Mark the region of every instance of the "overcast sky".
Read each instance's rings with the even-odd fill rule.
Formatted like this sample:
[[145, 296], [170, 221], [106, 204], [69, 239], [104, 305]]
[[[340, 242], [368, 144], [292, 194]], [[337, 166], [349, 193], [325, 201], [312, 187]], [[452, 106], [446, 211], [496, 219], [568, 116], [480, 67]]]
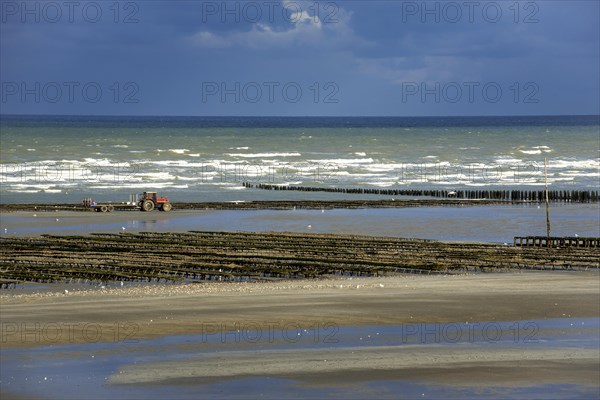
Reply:
[[0, 36], [1, 113], [12, 114], [159, 115], [246, 115], [269, 116], [338, 115], [342, 116], [381, 115], [385, 116], [595, 114], [599, 112], [600, 63], [599, 1], [527, 1], [466, 2], [348, 1], [318, 2], [292, 1], [220, 2], [167, 1], [27, 2], [2, 0]]

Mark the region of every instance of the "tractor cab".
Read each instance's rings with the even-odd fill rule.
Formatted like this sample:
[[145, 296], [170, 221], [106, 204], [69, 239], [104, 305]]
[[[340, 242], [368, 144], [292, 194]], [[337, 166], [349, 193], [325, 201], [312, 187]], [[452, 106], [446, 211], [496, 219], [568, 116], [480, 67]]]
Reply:
[[158, 197], [157, 192], [143, 192], [138, 203], [142, 211], [151, 211], [156, 208], [157, 208], [161, 211], [169, 212], [172, 208], [172, 206], [170, 203], [168, 198], [164, 197]]
[[145, 200], [150, 200], [154, 202], [156, 202], [157, 196], [157, 192], [143, 192], [141, 196], [140, 200], [144, 201]]

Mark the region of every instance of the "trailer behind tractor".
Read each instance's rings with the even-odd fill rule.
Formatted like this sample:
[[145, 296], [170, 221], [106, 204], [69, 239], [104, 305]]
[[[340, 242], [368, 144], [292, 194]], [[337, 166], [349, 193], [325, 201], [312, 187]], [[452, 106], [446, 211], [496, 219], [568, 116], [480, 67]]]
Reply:
[[143, 192], [141, 195], [131, 194], [128, 202], [119, 202], [115, 203], [111, 202], [97, 202], [90, 198], [85, 198], [82, 204], [86, 207], [91, 208], [98, 212], [112, 212], [116, 210], [129, 210], [138, 209], [147, 212], [156, 209], [161, 211], [168, 212], [172, 210], [172, 205], [167, 197], [158, 197], [156, 192]]

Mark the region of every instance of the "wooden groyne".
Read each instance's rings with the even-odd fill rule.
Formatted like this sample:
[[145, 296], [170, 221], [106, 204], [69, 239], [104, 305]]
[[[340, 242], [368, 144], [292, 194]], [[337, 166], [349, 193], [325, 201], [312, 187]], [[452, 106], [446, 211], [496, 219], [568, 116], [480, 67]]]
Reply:
[[600, 248], [600, 238], [596, 237], [558, 237], [536, 236], [526, 236], [524, 237], [515, 237], [513, 244], [517, 247], [545, 247], [562, 248], [566, 247], [585, 248]]
[[[478, 199], [489, 200], [495, 200], [509, 202], [541, 202], [545, 201], [545, 190], [458, 190], [424, 189], [399, 189], [365, 188], [321, 187], [312, 187], [287, 185], [255, 184], [245, 182], [244, 187], [266, 190], [317, 192], [325, 192], [349, 194], [366, 194], [400, 196], [429, 197], [447, 199], [463, 199], [474, 200]], [[591, 190], [552, 190], [548, 192], [549, 201], [554, 202], [564, 202], [583, 203], [598, 202], [600, 199], [600, 192]]]
[[32, 238], [0, 237], [0, 281], [13, 285], [17, 282], [65, 282], [86, 283], [116, 281], [161, 282], [231, 281], [310, 278], [325, 276], [377, 276], [401, 273], [444, 274], [471, 271], [504, 271], [517, 269], [562, 270], [598, 269], [600, 265], [600, 247], [562, 248], [519, 247], [482, 243], [448, 243], [429, 240], [343, 235], [286, 233], [215, 232], [167, 233], [149, 233], [95, 234], [88, 236], [46, 236]]

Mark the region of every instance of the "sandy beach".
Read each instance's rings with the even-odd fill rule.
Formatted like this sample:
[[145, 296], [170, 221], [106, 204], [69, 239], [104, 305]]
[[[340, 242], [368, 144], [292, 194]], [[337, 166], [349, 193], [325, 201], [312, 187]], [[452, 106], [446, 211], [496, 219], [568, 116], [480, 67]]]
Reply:
[[[82, 343], [86, 341], [83, 329], [86, 323], [100, 327], [101, 335], [96, 341], [114, 341], [115, 326], [128, 324], [135, 329], [132, 338], [138, 339], [180, 334], [201, 333], [203, 326], [219, 327], [250, 323], [265, 327], [273, 323], [292, 323], [307, 327], [315, 323], [345, 325], [376, 325], [414, 323], [441, 323], [479, 321], [506, 321], [574, 317], [597, 317], [600, 313], [600, 282], [597, 272], [577, 272], [567, 273], [532, 272], [442, 276], [404, 276], [380, 278], [352, 278], [266, 282], [207, 283], [188, 285], [160, 285], [125, 288], [118, 287], [88, 290], [72, 288], [67, 295], [64, 291], [24, 294], [10, 290], [2, 293], [0, 309], [3, 325], [2, 348], [36, 346], [52, 344]], [[44, 334], [43, 327], [51, 330], [57, 328], [49, 323], [63, 326], [63, 332], [57, 335]], [[39, 335], [21, 331], [21, 327], [31, 328], [39, 324]], [[69, 335], [63, 324], [73, 324], [73, 334]]]
[[317, 385], [335, 381], [337, 385], [359, 381], [404, 379], [409, 380], [425, 380], [435, 383], [475, 386], [521, 385], [536, 383], [565, 383], [585, 385], [595, 385], [600, 368], [598, 361], [600, 352], [587, 349], [528, 349], [518, 348], [492, 349], [485, 347], [455, 348], [419, 345], [415, 346], [397, 346], [366, 348], [352, 347], [333, 350], [272, 351], [268, 350], [249, 352], [222, 352], [217, 355], [182, 361], [156, 362], [125, 367], [110, 378], [110, 384], [177, 384], [182, 385], [200, 381], [209, 382], [246, 376], [265, 376], [289, 378], [300, 380], [310, 385]]
[[[45, 346], [81, 344], [84, 348], [56, 347], [57, 354], [49, 359], [86, 360], [92, 355], [110, 357], [133, 352], [118, 369], [106, 377], [109, 388], [134, 387], [150, 396], [155, 395], [152, 388], [199, 387], [203, 385], [218, 385], [233, 379], [256, 378], [290, 379], [308, 390], [329, 387], [350, 387], [359, 383], [376, 381], [415, 382], [462, 387], [529, 387], [537, 385], [573, 385], [586, 396], [598, 390], [597, 379], [600, 368], [598, 347], [574, 346], [562, 341], [555, 345], [530, 345], [517, 338], [500, 343], [492, 340], [451, 345], [415, 341], [383, 345], [371, 345], [343, 336], [342, 342], [323, 340], [349, 327], [371, 326], [413, 328], [426, 324], [471, 324], [480, 328], [482, 320], [490, 324], [519, 321], [520, 335], [531, 337], [561, 337], [572, 331], [560, 328], [537, 328], [532, 332], [527, 332], [527, 321], [594, 321], [600, 313], [600, 280], [597, 272], [515, 272], [509, 273], [432, 276], [407, 275], [377, 278], [351, 278], [265, 282], [222, 282], [182, 285], [146, 285], [84, 289], [58, 285], [42, 291], [5, 290], [1, 296], [2, 350], [35, 352]], [[299, 345], [288, 333], [319, 329], [322, 336], [317, 347], [309, 348]], [[241, 330], [284, 333], [289, 336], [258, 344], [248, 338], [235, 339]], [[136, 350], [147, 354], [183, 354], [175, 359], [151, 358], [144, 362], [137, 361]], [[201, 335], [197, 342], [182, 339], [174, 342], [145, 342], [174, 335]], [[598, 328], [581, 326], [573, 332], [591, 337], [598, 334]], [[90, 347], [102, 342], [121, 346], [112, 350]]]

